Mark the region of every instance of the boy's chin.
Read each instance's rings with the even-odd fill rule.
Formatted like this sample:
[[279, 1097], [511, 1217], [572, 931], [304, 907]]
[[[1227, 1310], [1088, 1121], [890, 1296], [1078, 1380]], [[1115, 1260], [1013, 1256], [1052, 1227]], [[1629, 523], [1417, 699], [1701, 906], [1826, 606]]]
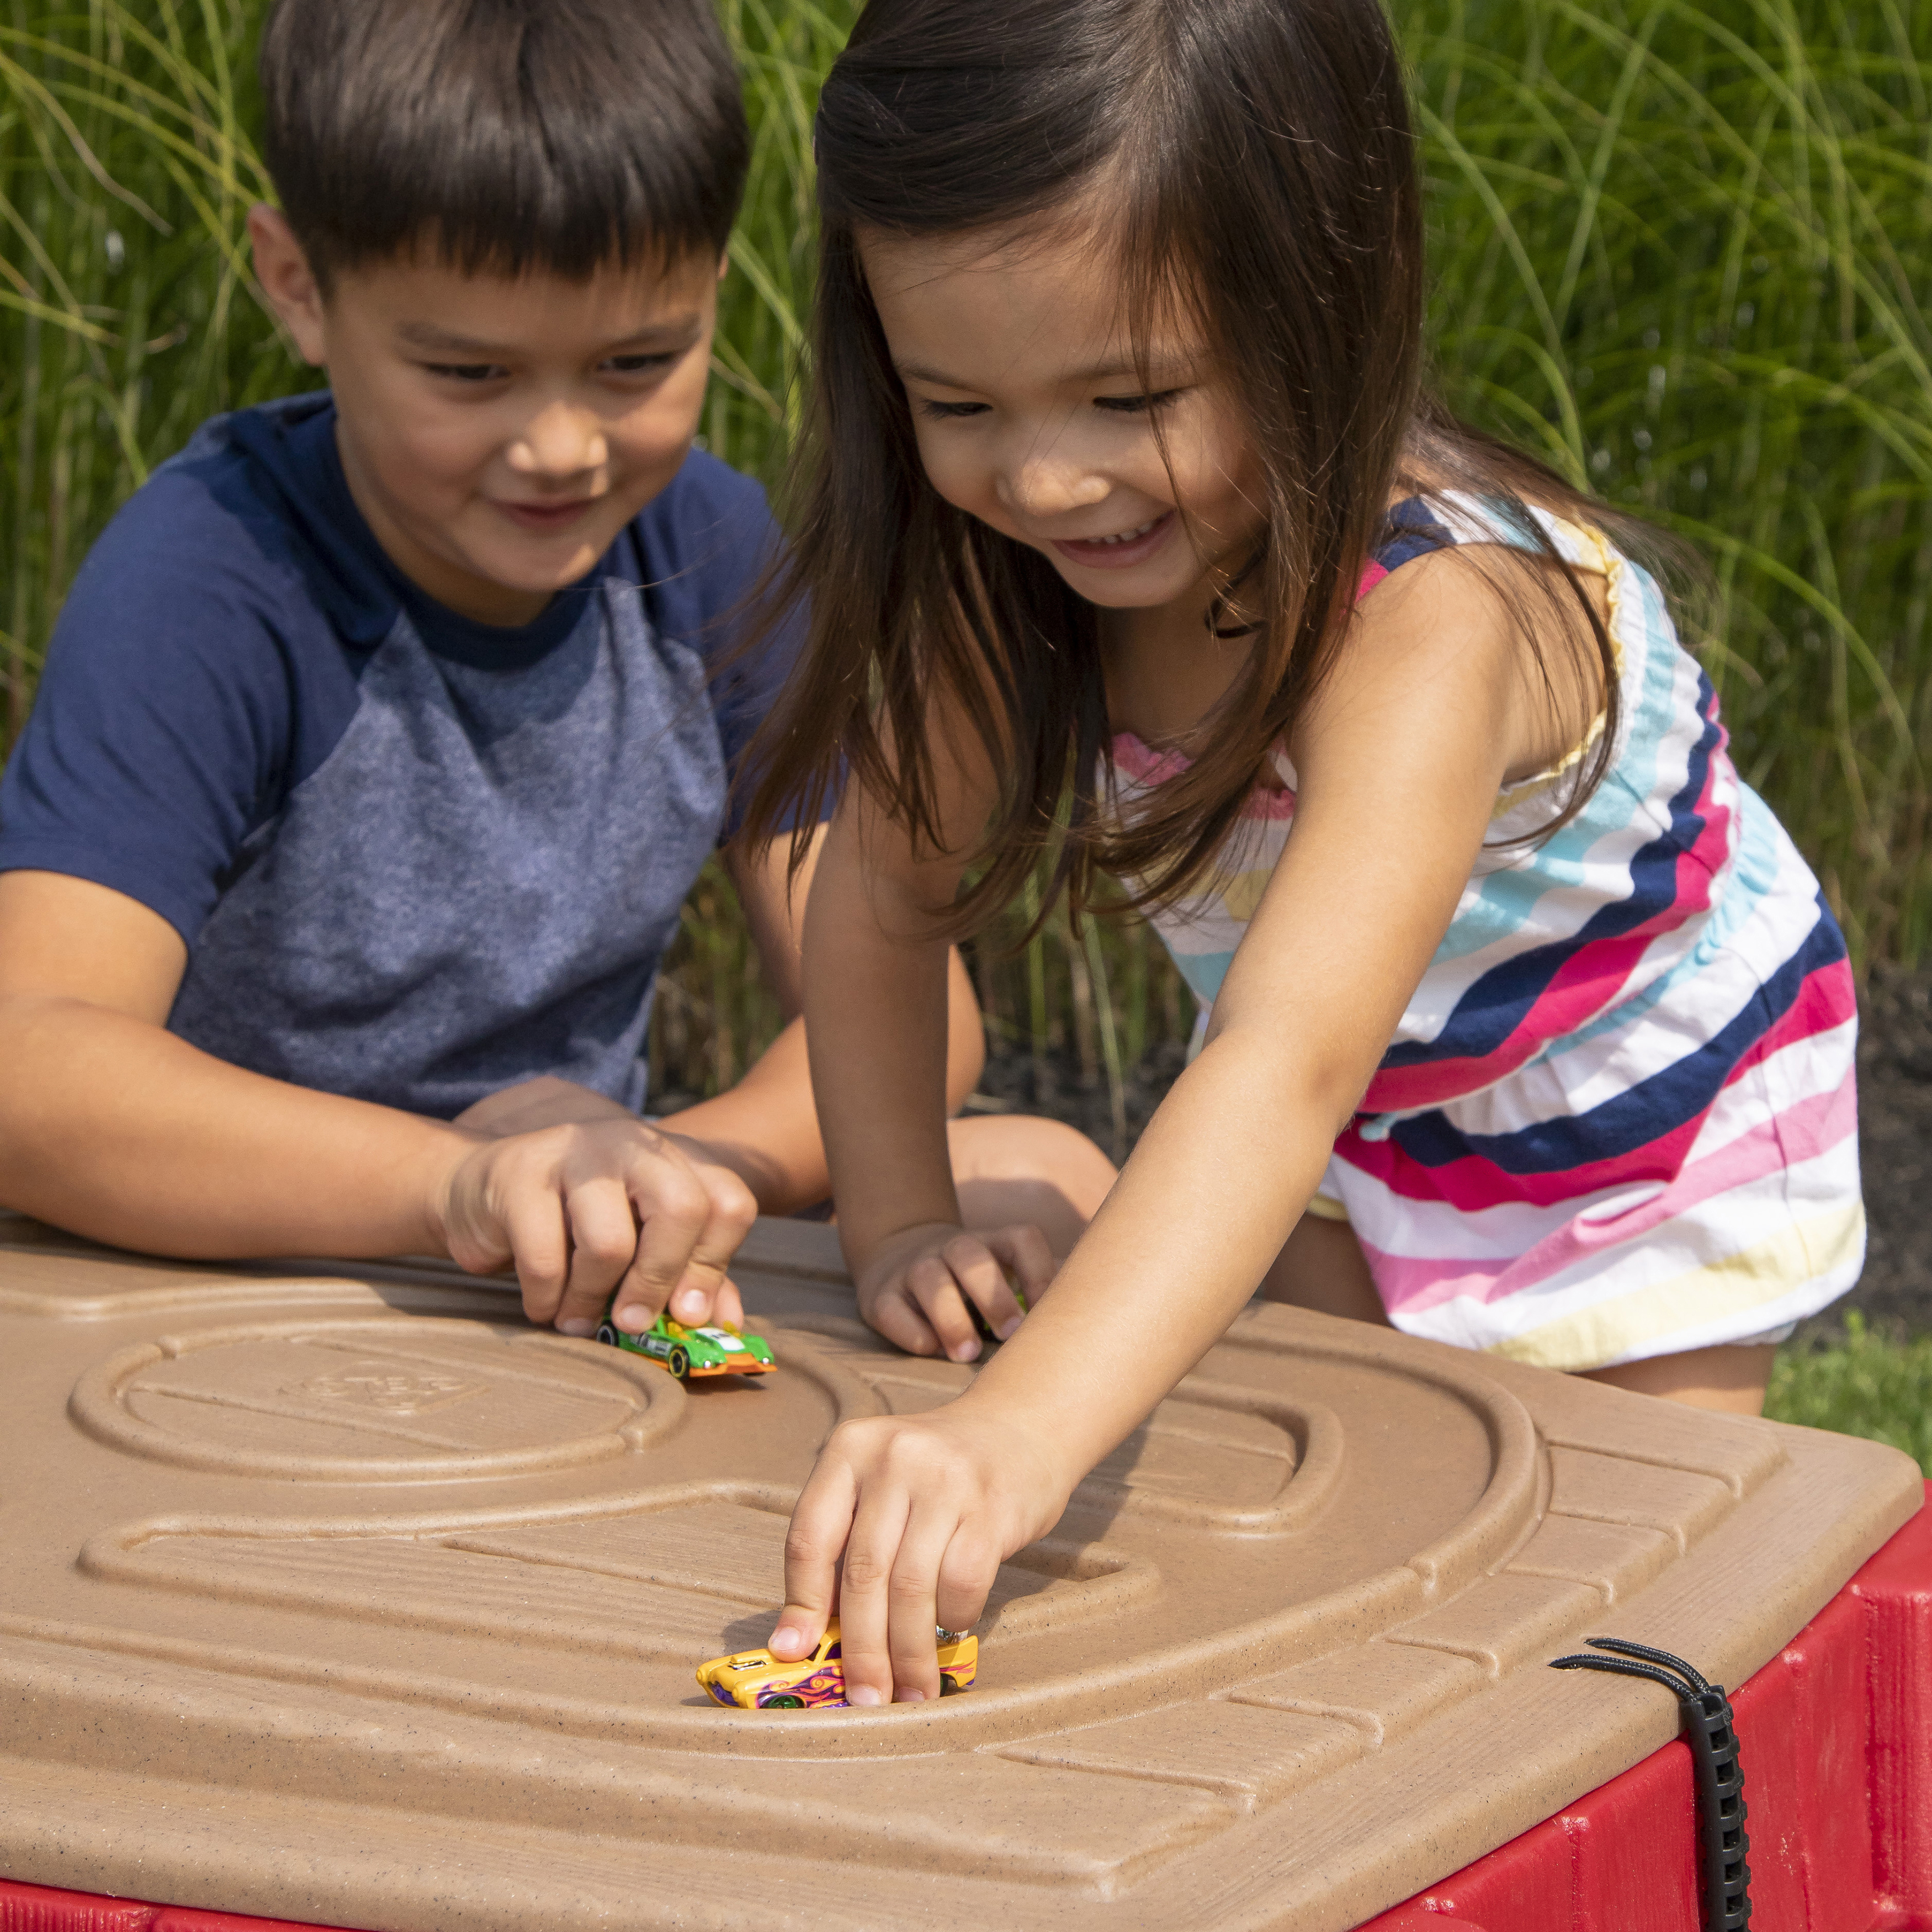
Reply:
[[580, 524], [552, 535], [540, 536], [512, 528], [484, 555], [470, 555], [470, 568], [508, 592], [527, 595], [552, 593], [580, 579], [598, 562], [614, 539], [614, 531], [607, 536], [599, 520], [586, 518]]
[[550, 595], [578, 581], [593, 568], [607, 547], [586, 543], [572, 547], [567, 555], [523, 563], [520, 560], [503, 560], [488, 573], [490, 580], [507, 592], [523, 594]]
[[555, 542], [539, 548], [507, 543], [488, 548], [466, 543], [454, 553], [446, 548], [433, 566], [406, 571], [418, 588], [460, 616], [488, 626], [516, 628], [535, 620], [554, 595], [584, 578], [604, 554], [592, 539], [572, 544]]

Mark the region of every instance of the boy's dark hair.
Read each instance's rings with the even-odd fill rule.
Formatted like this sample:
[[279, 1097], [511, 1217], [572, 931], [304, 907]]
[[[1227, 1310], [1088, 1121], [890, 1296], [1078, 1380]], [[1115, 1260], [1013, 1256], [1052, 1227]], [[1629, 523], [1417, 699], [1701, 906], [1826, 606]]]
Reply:
[[423, 249], [464, 272], [518, 274], [532, 268], [583, 280], [602, 267], [722, 250], [741, 198], [749, 147], [738, 75], [710, 0], [278, 0], [264, 32], [259, 64], [266, 108], [265, 158], [287, 218], [325, 290], [334, 272]]
[[[1644, 531], [1530, 458], [1459, 423], [1424, 389], [1424, 242], [1420, 184], [1402, 64], [1381, 0], [870, 0], [821, 92], [816, 130], [821, 253], [790, 591], [810, 594], [811, 633], [797, 673], [765, 727], [744, 836], [755, 842], [851, 777], [928, 849], [941, 842], [939, 782], [928, 726], [937, 700], [976, 739], [1001, 787], [971, 884], [948, 914], [955, 930], [1014, 900], [1045, 854], [1079, 908], [1100, 903], [1096, 874], [1126, 881], [1135, 904], [1172, 902], [1214, 866], [1273, 748], [1288, 740], [1333, 664], [1393, 490], [1462, 488], [1496, 503], [1543, 547], [1546, 573], [1489, 566], [1539, 663], [1544, 629], [1587, 630], [1603, 670], [1604, 724], [1550, 830], [1574, 814], [1603, 772], [1618, 736], [1617, 662], [1605, 626], [1525, 503], [1607, 529], [1628, 549]], [[1252, 638], [1247, 660], [1190, 769], [1160, 784], [1126, 821], [1104, 807], [1109, 726], [1096, 616], [1045, 557], [942, 500], [928, 478], [860, 256], [861, 236], [1052, 237], [1056, 229], [1112, 251], [1138, 368], [1150, 388], [1147, 344], [1163, 322], [1198, 333], [1251, 427], [1262, 476], [1262, 538], [1221, 586], [1218, 634]]]

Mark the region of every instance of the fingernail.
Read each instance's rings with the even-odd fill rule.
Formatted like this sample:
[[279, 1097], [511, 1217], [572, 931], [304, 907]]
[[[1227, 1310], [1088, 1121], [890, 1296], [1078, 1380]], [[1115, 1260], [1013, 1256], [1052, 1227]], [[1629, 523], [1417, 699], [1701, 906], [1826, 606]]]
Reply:
[[706, 1311], [706, 1300], [701, 1292], [693, 1289], [683, 1292], [676, 1298], [676, 1311], [681, 1317], [687, 1318], [700, 1318]]
[[618, 1325], [630, 1331], [640, 1331], [650, 1325], [653, 1318], [650, 1310], [640, 1304], [629, 1304], [617, 1310], [614, 1318]]
[[980, 1352], [979, 1342], [976, 1340], [963, 1342], [950, 1352], [952, 1359], [958, 1363], [969, 1363], [975, 1359]]
[[904, 1702], [926, 1701], [926, 1694], [922, 1690], [915, 1688], [902, 1687], [896, 1689], [895, 1695], [896, 1701]]
[[860, 1684], [848, 1688], [848, 1702], [855, 1706], [876, 1706], [882, 1702], [880, 1694], [875, 1687], [868, 1684]]
[[768, 1646], [775, 1653], [803, 1647], [806, 1641], [805, 1633], [796, 1627], [782, 1624], [774, 1630]]
[[1022, 1324], [1023, 1316], [1016, 1314], [996, 1330], [998, 1339], [1002, 1342], [1011, 1338]]
[[595, 1334], [596, 1324], [587, 1318], [573, 1318], [558, 1321], [555, 1325], [558, 1333], [570, 1336], [587, 1337]]

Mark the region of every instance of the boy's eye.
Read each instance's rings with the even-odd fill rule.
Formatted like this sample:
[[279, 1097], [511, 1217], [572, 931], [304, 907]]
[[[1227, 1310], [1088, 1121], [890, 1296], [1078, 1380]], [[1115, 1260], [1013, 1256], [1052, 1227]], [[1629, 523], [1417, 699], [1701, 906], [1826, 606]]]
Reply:
[[423, 365], [431, 375], [463, 383], [477, 384], [501, 379], [508, 373], [502, 365], [484, 364], [428, 364]]
[[1122, 413], [1146, 412], [1161, 408], [1178, 398], [1184, 392], [1179, 388], [1172, 388], [1154, 393], [1128, 396], [1099, 397], [1094, 398], [1094, 406], [1100, 410]]
[[660, 373], [679, 359], [676, 352], [658, 352], [624, 355], [608, 358], [601, 366], [606, 371], [624, 376]]
[[936, 419], [953, 419], [973, 417], [986, 412], [989, 406], [981, 403], [946, 402], [930, 398], [921, 398], [919, 406], [922, 413]]

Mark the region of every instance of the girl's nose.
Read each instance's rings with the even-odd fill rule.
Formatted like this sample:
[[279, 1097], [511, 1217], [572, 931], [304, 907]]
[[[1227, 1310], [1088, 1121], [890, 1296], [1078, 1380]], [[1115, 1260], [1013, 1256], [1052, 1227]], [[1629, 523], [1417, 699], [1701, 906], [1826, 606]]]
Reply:
[[1024, 519], [1043, 520], [1103, 501], [1113, 487], [1107, 478], [1063, 453], [1041, 452], [1004, 471], [996, 487], [1006, 508]]
[[506, 456], [512, 470], [531, 477], [563, 478], [600, 467], [608, 458], [608, 448], [601, 423], [595, 414], [558, 403], [545, 408], [530, 420], [509, 446]]

